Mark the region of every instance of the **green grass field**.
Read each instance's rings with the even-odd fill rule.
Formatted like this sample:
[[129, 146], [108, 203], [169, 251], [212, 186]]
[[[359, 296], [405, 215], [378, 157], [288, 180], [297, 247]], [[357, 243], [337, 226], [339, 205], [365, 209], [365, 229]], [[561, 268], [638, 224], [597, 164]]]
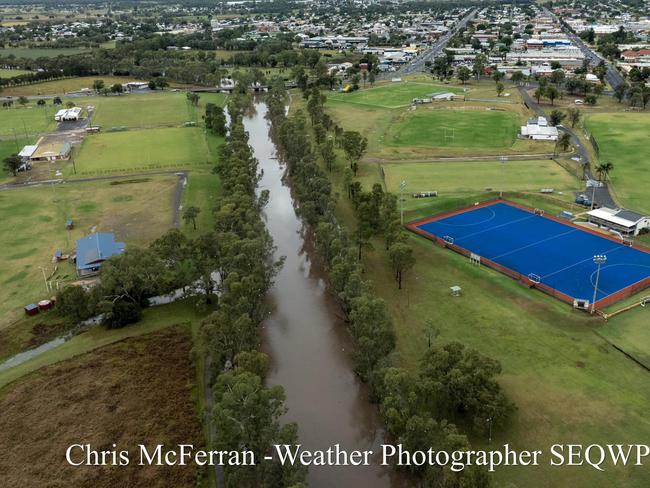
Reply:
[[[211, 162], [211, 155], [202, 128], [165, 128], [106, 133], [97, 134], [86, 138], [75, 158], [77, 176], [83, 176], [131, 171], [143, 171], [160, 169], [187, 168], [197, 165], [205, 165]], [[66, 170], [68, 175], [72, 175], [73, 168], [69, 165]]]
[[[592, 332], [597, 329], [640, 355], [648, 353], [645, 308], [616, 317], [607, 323], [580, 312], [540, 292], [526, 288], [500, 273], [473, 265], [464, 257], [438, 247], [428, 240], [408, 234], [417, 263], [407, 275], [405, 288], [399, 292], [382, 240], [377, 239], [363, 255], [365, 277], [387, 304], [396, 328], [398, 363], [414, 370], [427, 346], [425, 322], [431, 319], [440, 333], [437, 342], [459, 341], [500, 361], [503, 367], [500, 382], [509, 398], [516, 403], [517, 409], [507, 428], [493, 433], [492, 446], [508, 443], [515, 449], [547, 449], [555, 442], [583, 443], [632, 442], [650, 436], [650, 425], [647, 421], [647, 405], [650, 400], [650, 375]], [[396, 191], [401, 180], [407, 180], [407, 192], [438, 190], [439, 198], [415, 199], [406, 196], [406, 221], [463, 206], [492, 197], [504, 189], [506, 197], [553, 214], [563, 209], [572, 210], [569, 190], [580, 186], [579, 181], [550, 160], [519, 161], [513, 156], [509, 162], [382, 163], [388, 190]], [[608, 467], [605, 473], [583, 468], [571, 470], [551, 468], [546, 461], [539, 468], [502, 468], [495, 473], [495, 481], [501, 486], [578, 487], [608, 486], [645, 487], [650, 483], [650, 472]], [[378, 108], [330, 103], [327, 109], [345, 129], [388, 133], [395, 121]], [[367, 191], [372, 183], [382, 182], [378, 164], [366, 161], [361, 166], [359, 178]], [[355, 229], [354, 211], [349, 200], [342, 196], [337, 209], [340, 221], [350, 229]], [[341, 154], [338, 170], [330, 174], [335, 189], [341, 189], [343, 158]], [[546, 186], [565, 191], [565, 195], [544, 196], [537, 192]], [[371, 139], [370, 144], [375, 154], [382, 154], [386, 146], [381, 139]], [[473, 448], [490, 448], [486, 438], [472, 436]], [[462, 286], [462, 297], [452, 299], [448, 288], [453, 285]], [[406, 145], [400, 150], [408, 153], [412, 148]], [[484, 154], [489, 147], [474, 149]]]
[[35, 59], [41, 57], [56, 57], [61, 55], [68, 56], [92, 51], [92, 49], [83, 47], [65, 48], [39, 48], [17, 47], [10, 47], [6, 48], [0, 48], [0, 56], [6, 56], [13, 55], [19, 58], [26, 58]]
[[405, 112], [396, 123], [392, 124], [384, 137], [384, 144], [395, 146], [424, 146], [474, 148], [508, 148], [515, 142], [517, 133], [519, 129], [519, 122], [517, 116], [510, 112], [502, 111], [456, 110], [419, 108], [414, 112]]
[[[553, 161], [549, 160], [532, 161], [485, 161], [382, 164], [387, 191], [398, 193], [400, 181], [407, 181], [407, 193], [426, 191], [437, 191], [442, 194], [479, 193], [489, 188], [493, 191], [507, 190], [512, 191], [529, 191], [536, 192], [543, 188], [553, 188], [557, 190], [568, 190], [580, 188], [580, 182]], [[364, 186], [369, 187], [374, 181], [368, 181]], [[370, 169], [371, 177], [374, 172]]]
[[[75, 278], [74, 266], [66, 262], [60, 263], [55, 274], [55, 265], [51, 261], [54, 251], [59, 249], [66, 253], [74, 251], [75, 240], [93, 231], [113, 231], [118, 239], [124, 240], [128, 244], [143, 245], [156, 238], [173, 224], [172, 206], [177, 179], [173, 177], [155, 177], [128, 184], [112, 185], [108, 182], [84, 183], [26, 188], [0, 192], [0, 219], [3, 223], [4, 231], [0, 233], [0, 248], [4, 251], [0, 256], [0, 331], [23, 315], [22, 307], [27, 304], [51, 296], [44, 286], [43, 271], [48, 276], [54, 273], [55, 279], [64, 282]], [[65, 229], [65, 221], [71, 218], [75, 221], [75, 229], [70, 232]]]
[[190, 110], [190, 106], [184, 93], [159, 92], [147, 94], [104, 97], [100, 96], [82, 100], [83, 105], [94, 105], [96, 109], [93, 118], [93, 125], [100, 125], [104, 130], [114, 127], [125, 126], [131, 128], [139, 128], [177, 126], [189, 121], [196, 121], [194, 109]]
[[462, 93], [462, 89], [458, 87], [419, 82], [402, 82], [371, 87], [368, 84], [368, 88], [349, 93], [328, 93], [328, 99], [334, 101], [373, 106], [385, 108], [395, 108], [410, 105], [413, 98], [421, 98], [433, 93], [440, 92], [445, 92]]
[[11, 78], [25, 74], [27, 74], [31, 72], [27, 70], [17, 69], [1, 69], [0, 67], [0, 78], [5, 78], [3, 79]]
[[650, 187], [650, 168], [647, 164], [650, 160], [650, 144], [648, 144], [648, 130], [650, 122], [650, 115], [643, 113], [608, 113], [591, 115], [586, 120], [586, 126], [593, 135], [600, 147], [600, 161], [610, 162], [614, 165], [614, 169], [610, 175], [617, 195], [623, 205], [631, 209], [650, 214], [650, 199], [647, 192]]
[[25, 138], [25, 134], [32, 135], [51, 130], [55, 127], [54, 115], [58, 108], [49, 104], [44, 107], [39, 107], [31, 104], [25, 107], [17, 106], [18, 107], [4, 109], [0, 108], [0, 136], [8, 136], [21, 138]]
[[69, 92], [78, 91], [85, 88], [92, 88], [93, 81], [97, 79], [102, 79], [107, 86], [117, 83], [124, 83], [130, 81], [140, 81], [129, 77], [98, 76], [92, 77], [79, 77], [62, 79], [31, 84], [22, 86], [8, 87], [3, 90], [3, 95], [16, 97], [20, 96], [41, 95], [62, 95]]

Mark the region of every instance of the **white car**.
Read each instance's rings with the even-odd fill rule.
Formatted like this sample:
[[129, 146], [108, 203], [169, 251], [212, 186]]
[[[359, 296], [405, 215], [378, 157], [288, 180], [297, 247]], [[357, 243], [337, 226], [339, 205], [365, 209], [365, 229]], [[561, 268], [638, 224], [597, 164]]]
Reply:
[[584, 101], [580, 99], [576, 99], [574, 102], [575, 105], [583, 105], [584, 103]]

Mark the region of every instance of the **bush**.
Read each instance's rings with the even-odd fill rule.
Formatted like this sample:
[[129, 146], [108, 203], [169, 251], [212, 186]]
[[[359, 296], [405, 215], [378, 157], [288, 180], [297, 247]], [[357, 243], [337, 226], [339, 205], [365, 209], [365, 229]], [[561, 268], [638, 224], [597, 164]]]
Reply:
[[141, 309], [134, 303], [122, 300], [118, 300], [113, 303], [110, 311], [106, 315], [104, 319], [103, 324], [106, 329], [116, 329], [125, 327], [127, 325], [138, 322], [141, 316]]

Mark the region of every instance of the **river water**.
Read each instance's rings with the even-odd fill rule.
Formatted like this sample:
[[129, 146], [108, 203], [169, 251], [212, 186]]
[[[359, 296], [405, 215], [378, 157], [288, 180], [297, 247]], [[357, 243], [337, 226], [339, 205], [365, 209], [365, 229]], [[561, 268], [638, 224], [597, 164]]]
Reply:
[[[342, 450], [370, 450], [379, 454], [384, 435], [376, 407], [368, 402], [368, 389], [354, 374], [350, 355], [352, 344], [341, 317], [340, 308], [325, 287], [324, 272], [310, 238], [300, 219], [296, 215], [291, 191], [284, 178], [285, 166], [276, 159], [274, 145], [268, 136], [269, 124], [266, 118], [266, 105], [257, 102], [254, 110], [244, 121], [254, 153], [264, 174], [258, 190], [270, 190], [270, 199], [264, 213], [267, 227], [277, 247], [276, 255], [287, 258], [269, 293], [272, 311], [263, 324], [263, 349], [270, 355], [272, 364], [267, 380], [270, 385], [280, 384], [285, 388], [288, 412], [283, 420], [297, 422], [299, 426], [299, 440], [306, 450], [326, 449], [339, 443]], [[376, 455], [368, 467], [310, 467], [308, 480], [311, 487], [382, 487], [399, 486], [392, 469], [380, 466]]]

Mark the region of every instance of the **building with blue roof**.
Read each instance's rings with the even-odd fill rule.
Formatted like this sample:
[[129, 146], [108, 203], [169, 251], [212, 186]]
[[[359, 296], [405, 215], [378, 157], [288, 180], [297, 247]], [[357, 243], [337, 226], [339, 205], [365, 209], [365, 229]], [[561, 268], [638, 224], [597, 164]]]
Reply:
[[98, 273], [104, 261], [113, 256], [123, 253], [126, 247], [124, 243], [115, 241], [114, 233], [96, 233], [76, 241], [76, 268], [78, 276], [88, 276]]

